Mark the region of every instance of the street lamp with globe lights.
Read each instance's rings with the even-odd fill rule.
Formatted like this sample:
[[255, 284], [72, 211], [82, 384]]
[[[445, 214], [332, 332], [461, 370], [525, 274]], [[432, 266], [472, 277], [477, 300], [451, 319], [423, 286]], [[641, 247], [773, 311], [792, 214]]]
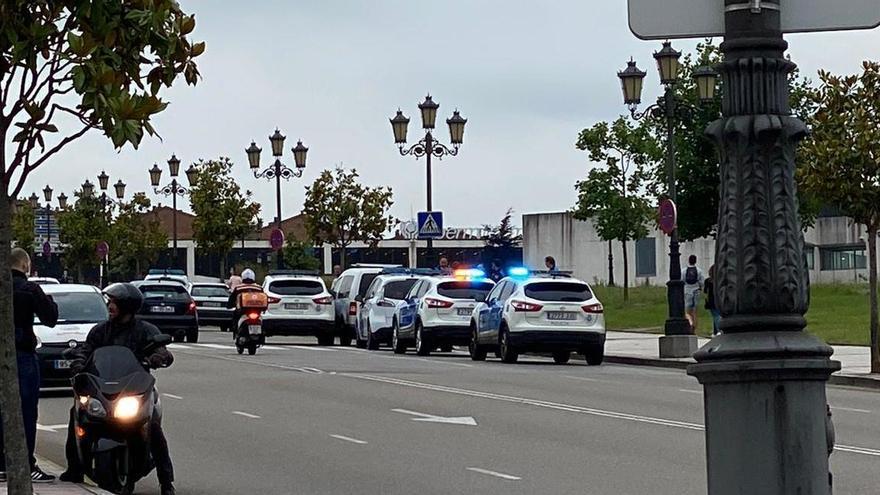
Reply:
[[[180, 161], [173, 153], [167, 162], [172, 179], [170, 183], [164, 186], [160, 186], [162, 171], [156, 163], [152, 168], [148, 170], [150, 176], [151, 184], [156, 194], [161, 194], [167, 197], [172, 196], [172, 233], [173, 267], [177, 267], [179, 258], [178, 247], [178, 237], [177, 216], [178, 212], [177, 203], [177, 197], [187, 195], [190, 191], [179, 183], [177, 179], [180, 168]], [[186, 171], [187, 179], [191, 184], [197, 174], [197, 170], [192, 164]]]
[[[46, 239], [45, 243], [49, 244], [48, 254], [51, 254], [52, 231], [51, 227], [52, 217], [52, 208], [51, 204], [53, 197], [53, 190], [48, 184], [42, 191], [45, 204], [44, 210], [46, 219]], [[36, 212], [42, 207], [39, 196], [35, 193], [31, 193], [33, 194], [28, 198], [31, 208]], [[59, 196], [59, 202], [61, 202], [61, 196]]]

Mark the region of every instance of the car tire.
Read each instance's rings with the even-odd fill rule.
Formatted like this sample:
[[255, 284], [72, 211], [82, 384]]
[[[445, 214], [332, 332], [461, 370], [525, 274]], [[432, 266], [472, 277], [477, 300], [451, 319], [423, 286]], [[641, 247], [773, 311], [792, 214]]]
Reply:
[[197, 343], [199, 339], [199, 330], [200, 329], [196, 328], [195, 329], [191, 329], [187, 331], [186, 336], [186, 341], [189, 343]]
[[347, 347], [351, 346], [352, 342], [352, 337], [350, 336], [340, 336], [339, 339], [339, 345], [343, 347]]
[[595, 345], [587, 348], [585, 353], [585, 358], [588, 365], [592, 366], [596, 366], [601, 365], [604, 359], [604, 345]]
[[331, 334], [331, 336], [318, 335], [320, 336], [317, 336], [317, 342], [319, 346], [332, 346], [334, 342], [334, 338]]
[[392, 337], [392, 349], [395, 354], [406, 354], [406, 346], [399, 337], [399, 328], [397, 320], [395, 319], [393, 324]]
[[508, 329], [502, 326], [499, 338], [500, 357], [503, 363], [513, 364], [517, 362], [519, 354], [510, 343], [510, 333]]
[[430, 343], [424, 335], [422, 323], [417, 321], [415, 325], [416, 354], [420, 356], [429, 356], [432, 349]]
[[181, 343], [184, 342], [185, 336], [184, 334], [179, 333], [175, 333], [173, 336], [173, 342], [177, 343]]
[[367, 332], [366, 349], [373, 351], [379, 349], [379, 341], [372, 332], [371, 327], [368, 322], [367, 328]]
[[565, 364], [569, 362], [572, 353], [565, 351], [553, 352], [553, 359], [556, 364]]
[[471, 340], [468, 347], [469, 352], [470, 356], [473, 361], [484, 361], [487, 356], [487, 352], [485, 348], [478, 343], [478, 336], [476, 328], [472, 326], [472, 331]]
[[239, 345], [236, 345], [237, 354], [242, 355], [244, 351], [244, 347]]

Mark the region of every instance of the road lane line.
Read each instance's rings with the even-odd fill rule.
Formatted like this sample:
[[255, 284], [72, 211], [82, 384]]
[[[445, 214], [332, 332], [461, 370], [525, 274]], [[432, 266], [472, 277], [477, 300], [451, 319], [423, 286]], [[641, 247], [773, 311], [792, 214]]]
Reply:
[[37, 430], [42, 431], [46, 431], [55, 433], [57, 430], [62, 429], [66, 430], [69, 424], [44, 425], [37, 423]]
[[467, 470], [478, 473], [495, 477], [510, 481], [518, 481], [522, 479], [521, 477], [511, 475], [485, 469], [473, 467], [468, 467]]
[[362, 445], [366, 445], [368, 442], [345, 436], [333, 434], [328, 435], [333, 438], [348, 442], [357, 444]]
[[567, 375], [563, 375], [564, 378], [572, 379], [582, 381], [595, 382], [599, 382], [600, 380], [594, 378], [584, 377], [575, 376]]
[[869, 410], [854, 408], [841, 407], [835, 406], [831, 406], [832, 411], [833, 410], [837, 410], [850, 412], [861, 413], [869, 414], [872, 412]]
[[167, 348], [174, 349], [193, 349], [193, 347], [186, 345], [174, 343], [171, 343], [166, 346]]
[[196, 344], [191, 344], [191, 345], [205, 348], [218, 349], [226, 350], [234, 348], [231, 346], [217, 344], [205, 343], [198, 343]]
[[841, 445], [835, 446], [835, 451], [847, 452], [865, 455], [880, 457], [880, 450], [873, 449], [860, 447]]
[[337, 352], [337, 349], [333, 349], [324, 347], [316, 347], [318, 346], [313, 347], [297, 345], [289, 345], [284, 348], [293, 349], [310, 350], [316, 351], [331, 352]]
[[261, 419], [261, 417], [260, 416], [240, 411], [232, 411], [232, 415], [233, 414], [241, 416], [252, 419]]
[[162, 395], [169, 398], [177, 400], [182, 400], [183, 398], [183, 397], [171, 394], [165, 393], [162, 394]]
[[702, 395], [704, 391], [700, 390], [684, 389], [679, 389], [679, 392], [694, 394], [698, 395]]
[[287, 348], [283, 347], [276, 346], [270, 345], [263, 345], [262, 347], [263, 349], [272, 350], [284, 350]]

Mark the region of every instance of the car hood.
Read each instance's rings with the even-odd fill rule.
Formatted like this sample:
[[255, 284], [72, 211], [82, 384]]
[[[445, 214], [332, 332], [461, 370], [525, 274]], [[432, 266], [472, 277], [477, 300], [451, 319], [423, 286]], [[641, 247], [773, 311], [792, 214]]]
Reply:
[[89, 332], [98, 323], [73, 324], [59, 323], [53, 329], [42, 325], [34, 325], [35, 334], [40, 338], [41, 342], [45, 344], [62, 343], [66, 343], [72, 340], [79, 342], [84, 342]]

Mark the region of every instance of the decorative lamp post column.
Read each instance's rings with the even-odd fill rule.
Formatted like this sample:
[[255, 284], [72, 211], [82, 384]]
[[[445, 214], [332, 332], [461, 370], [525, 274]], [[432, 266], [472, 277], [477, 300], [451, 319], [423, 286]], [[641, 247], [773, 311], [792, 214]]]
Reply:
[[149, 171], [151, 182], [155, 193], [172, 197], [172, 248], [174, 260], [172, 266], [176, 268], [179, 261], [177, 215], [178, 211], [177, 204], [177, 197], [187, 195], [189, 190], [178, 183], [177, 178], [179, 174], [180, 161], [173, 153], [172, 156], [167, 162], [172, 179], [171, 183], [165, 186], [160, 186], [162, 170], [155, 164]]
[[46, 203], [45, 212], [46, 210], [47, 239], [47, 241], [50, 245], [49, 254], [51, 257], [51, 245], [52, 237], [51, 222], [52, 218], [51, 217], [52, 213], [51, 204], [53, 196], [53, 190], [48, 184], [43, 190], [44, 199]]

